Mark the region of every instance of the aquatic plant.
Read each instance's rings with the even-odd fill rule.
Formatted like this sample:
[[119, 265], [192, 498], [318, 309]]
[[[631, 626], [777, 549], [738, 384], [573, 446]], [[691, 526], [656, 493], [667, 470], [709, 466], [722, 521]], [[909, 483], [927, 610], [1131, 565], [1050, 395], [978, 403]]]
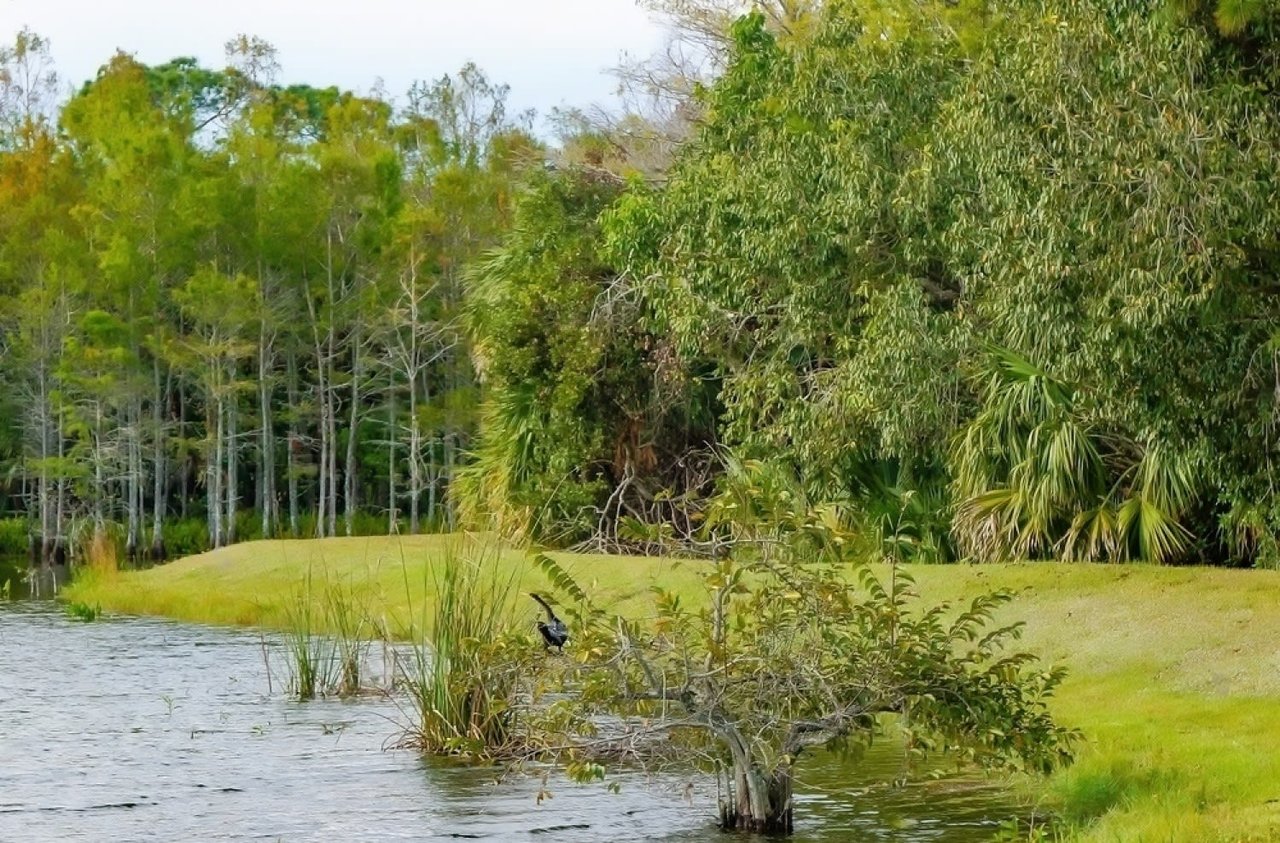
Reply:
[[374, 634], [375, 625], [371, 620], [367, 604], [355, 582], [325, 582], [318, 592], [312, 571], [309, 567], [307, 574], [286, 608], [288, 621], [284, 637], [285, 650], [290, 672], [289, 693], [303, 700], [325, 695], [350, 696], [361, 692], [365, 665]]
[[484, 758], [501, 755], [512, 746], [522, 661], [532, 650], [528, 637], [515, 631], [510, 612], [516, 584], [516, 572], [499, 564], [499, 555], [482, 550], [468, 557], [451, 550], [427, 571], [429, 591], [436, 594], [435, 602], [426, 601], [414, 630], [408, 666], [403, 666], [413, 720], [405, 729], [400, 745], [432, 753]]
[[96, 620], [101, 616], [102, 610], [99, 605], [91, 605], [79, 602], [71, 602], [66, 607], [66, 612], [69, 617], [85, 622], [91, 622]]
[[332, 632], [332, 656], [336, 660], [333, 691], [342, 696], [356, 695], [361, 691], [364, 668], [372, 638], [373, 627], [367, 606], [363, 604], [353, 583], [336, 582], [328, 585], [325, 590], [323, 606], [328, 627]]
[[312, 596], [313, 582], [312, 572], [309, 568], [302, 587], [296, 592], [287, 610], [289, 624], [284, 636], [284, 644], [290, 670], [290, 693], [301, 700], [313, 699], [334, 686], [336, 677], [333, 639], [320, 631], [320, 619]]

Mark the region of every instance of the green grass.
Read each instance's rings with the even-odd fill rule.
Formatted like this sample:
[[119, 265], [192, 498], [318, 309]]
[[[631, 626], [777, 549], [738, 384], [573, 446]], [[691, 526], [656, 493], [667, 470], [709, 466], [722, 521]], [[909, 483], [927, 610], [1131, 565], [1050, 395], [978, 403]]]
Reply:
[[[1125, 843], [1132, 841], [1280, 841], [1280, 572], [1138, 566], [1027, 564], [1019, 565], [911, 567], [926, 600], [966, 600], [986, 589], [1013, 588], [1022, 592], [1003, 614], [1027, 623], [1022, 645], [1071, 670], [1053, 708], [1062, 721], [1083, 730], [1087, 739], [1075, 764], [1034, 787], [1032, 796], [1067, 819], [1068, 839]], [[349, 583], [379, 611], [392, 634], [406, 633], [427, 594], [432, 562], [471, 543], [492, 547], [485, 538], [454, 536], [251, 542], [150, 570], [78, 581], [64, 592], [64, 599], [97, 604], [114, 611], [165, 615], [194, 621], [287, 628], [288, 603], [307, 571]], [[598, 600], [633, 616], [651, 611], [649, 587], [658, 582], [692, 597], [698, 593], [697, 563], [650, 558], [552, 554]], [[545, 588], [544, 576], [518, 551], [504, 551], [500, 558], [518, 584], [512, 599], [518, 615], [527, 609], [530, 626], [538, 612], [523, 592]]]
[[73, 619], [88, 622], [96, 621], [100, 616], [102, 611], [100, 606], [77, 602], [72, 602], [65, 605], [67, 616]]
[[[375, 607], [374, 621], [396, 638], [408, 638], [436, 579], [431, 566], [451, 554], [497, 553], [499, 569], [510, 572], [516, 585], [510, 598], [518, 611], [527, 611], [530, 627], [541, 611], [526, 593], [547, 588], [546, 578], [523, 552], [510, 549], [498, 551], [496, 543], [485, 535], [456, 534], [395, 537], [367, 537], [246, 542], [142, 571], [101, 574], [87, 572], [64, 590], [64, 600], [85, 602], [91, 598], [109, 610], [131, 614], [158, 615], [196, 622], [290, 630], [299, 588], [310, 573], [314, 580], [316, 631], [339, 632], [327, 623], [323, 604], [327, 583], [342, 582], [352, 602]], [[655, 583], [677, 584], [691, 595], [697, 591], [696, 563], [653, 558], [551, 553], [592, 594], [627, 611], [648, 604], [650, 586]]]

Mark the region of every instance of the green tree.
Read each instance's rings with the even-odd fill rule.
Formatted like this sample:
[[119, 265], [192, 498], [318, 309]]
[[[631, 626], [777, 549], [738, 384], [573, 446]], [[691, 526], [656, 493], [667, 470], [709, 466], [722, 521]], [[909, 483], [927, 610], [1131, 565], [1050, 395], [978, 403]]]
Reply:
[[886, 576], [847, 562], [850, 538], [838, 507], [809, 505], [802, 489], [763, 465], [747, 464], [729, 472], [725, 492], [709, 512], [710, 526], [731, 528], [729, 552], [707, 568], [698, 602], [656, 588], [657, 613], [651, 623], [615, 618], [592, 606], [586, 595], [552, 560], [542, 557], [542, 565], [559, 586], [572, 617], [578, 665], [565, 669], [566, 680], [577, 693], [573, 708], [624, 717], [624, 729], [616, 744], [597, 738], [589, 742], [562, 736], [560, 746], [573, 748], [574, 770], [596, 757], [588, 746], [604, 744], [605, 754], [622, 746], [642, 759], [703, 757], [726, 770], [727, 785], [720, 807], [721, 828], [785, 834], [793, 831], [795, 776], [806, 752], [818, 746], [857, 750], [886, 728], [901, 728], [914, 757], [936, 750], [979, 765], [1044, 772], [1069, 759], [1074, 733], [1055, 724], [1046, 703], [1064, 674], [1039, 666], [1030, 654], [1009, 650], [1020, 625], [996, 626], [994, 613], [1012, 597], [1006, 592], [977, 597], [969, 606], [927, 605], [915, 595], [910, 577], [892, 564]]
[[646, 330], [635, 293], [602, 256], [598, 217], [621, 193], [623, 184], [605, 171], [593, 168], [536, 174], [518, 201], [512, 229], [501, 246], [476, 267], [467, 295], [475, 359], [486, 388], [480, 438], [459, 503], [473, 523], [492, 518], [503, 531], [563, 541], [594, 538], [616, 548], [625, 519], [669, 512], [661, 502], [685, 491], [696, 471], [679, 457], [706, 445], [711, 422], [699, 393], [678, 368], [667, 345]]
[[24, 28], [11, 46], [0, 48], [0, 203], [5, 209], [0, 222], [0, 376], [10, 397], [0, 415], [5, 434], [21, 433], [16, 439], [6, 434], [1, 459], [9, 465], [9, 477], [30, 476], [33, 488], [26, 505], [36, 529], [43, 559], [49, 560], [65, 541], [68, 469], [65, 458], [60, 402], [59, 359], [72, 317], [67, 284], [83, 271], [83, 259], [76, 244], [70, 210], [78, 200], [78, 187], [67, 156], [61, 155], [50, 119], [57, 84], [46, 40]]
[[[1221, 50], [1216, 36], [1128, 4], [1086, 3], [1059, 10], [1046, 27], [1043, 6], [1029, 1], [989, 10], [926, 4], [905, 11], [873, 3], [827, 4], [804, 40], [780, 41], [758, 14], [738, 21], [727, 71], [705, 94], [706, 121], [660, 188], [629, 193], [607, 214], [606, 260], [640, 283], [655, 333], [671, 337], [690, 367], [713, 366], [721, 378], [722, 438], [746, 457], [782, 457], [816, 496], [858, 498], [868, 526], [882, 534], [899, 500], [930, 501], [934, 518], [917, 517], [931, 559], [950, 556], [949, 514], [963, 550], [987, 559], [1028, 552], [1107, 558], [1250, 558], [1268, 542], [1268, 470], [1255, 457], [1273, 452], [1264, 360], [1270, 359], [1276, 224], [1271, 192], [1279, 143], [1271, 104], [1248, 50]], [[1096, 480], [1007, 467], [1056, 465], [1068, 473], [1077, 464], [1050, 450], [1068, 431], [984, 376], [994, 345], [1072, 389], [1069, 415], [1082, 443], [1094, 442], [1102, 467]], [[997, 521], [1025, 526], [988, 543], [996, 494], [1011, 494]], [[985, 456], [957, 441], [1008, 449]], [[1095, 529], [1111, 537], [1081, 543]]]

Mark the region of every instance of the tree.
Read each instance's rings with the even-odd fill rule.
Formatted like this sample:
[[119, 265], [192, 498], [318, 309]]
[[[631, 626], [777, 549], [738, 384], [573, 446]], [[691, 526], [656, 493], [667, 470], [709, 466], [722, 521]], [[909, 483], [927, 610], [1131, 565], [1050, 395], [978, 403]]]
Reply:
[[[958, 46], [936, 19], [922, 11], [905, 15], [895, 36], [884, 41], [856, 5], [836, 4], [824, 10], [810, 37], [788, 45], [771, 33], [762, 14], [745, 17], [734, 26], [734, 48], [724, 75], [705, 94], [706, 121], [659, 189], [632, 192], [609, 211], [604, 226], [609, 259], [635, 282], [653, 318], [650, 330], [669, 339], [688, 369], [714, 371], [724, 412], [717, 423], [721, 440], [745, 457], [780, 457], [794, 461], [815, 497], [834, 497], [874, 489], [918, 490], [922, 501], [944, 486], [943, 452], [965, 393], [955, 365], [964, 339], [954, 307], [959, 291], [920, 230], [946, 218], [923, 213], [909, 218], [897, 196], [911, 181], [910, 163], [963, 70]], [[945, 558], [947, 543], [941, 535], [927, 544]], [[867, 482], [892, 476], [890, 485]]]
[[38, 141], [45, 132], [53, 110], [59, 80], [53, 68], [49, 40], [24, 27], [16, 36], [12, 45], [0, 47], [0, 151], [28, 146]]
[[174, 355], [185, 369], [195, 376], [205, 390], [207, 415], [205, 450], [207, 511], [210, 544], [216, 548], [235, 540], [234, 526], [238, 493], [236, 453], [240, 447], [236, 431], [237, 407], [242, 386], [238, 376], [239, 364], [254, 352], [253, 336], [260, 312], [256, 283], [244, 276], [229, 277], [212, 268], [192, 276], [172, 294], [193, 328]]
[[[988, 378], [979, 392], [980, 408], [961, 428], [964, 439], [984, 440], [1002, 412], [1006, 430], [1021, 425], [1028, 437], [1007, 455], [1024, 467], [987, 474], [967, 458], [977, 452], [962, 447], [952, 473], [963, 490], [956, 502], [961, 534], [968, 532], [965, 517], [996, 501], [985, 492], [1042, 490], [1066, 496], [1058, 516], [1038, 525], [1058, 554], [1159, 560], [1249, 558], [1257, 533], [1243, 526], [1269, 483], [1271, 379], [1260, 375], [1276, 312], [1276, 208], [1268, 197], [1280, 146], [1280, 130], [1247, 56], [1219, 49], [1212, 35], [1128, 8], [1101, 3], [1078, 7], [1054, 29], [1018, 20], [996, 33], [935, 128], [947, 149], [921, 164], [911, 205], [954, 209], [936, 248], [961, 284], [981, 342], [965, 354], [969, 372], [988, 373], [991, 344], [1032, 365], [1003, 366], [1007, 379]], [[1094, 450], [1090, 468], [1068, 469], [1078, 487], [1063, 484], [1069, 439]], [[1071, 394], [1046, 416], [1040, 402], [1013, 399], [1056, 384]], [[1028, 504], [1024, 517], [1042, 519], [1046, 510]], [[964, 184], [981, 191], [959, 202]]]
[[466, 470], [460, 505], [476, 523], [491, 519], [504, 531], [561, 541], [590, 539], [603, 548], [618, 549], [624, 519], [669, 520], [670, 502], [706, 480], [687, 455], [705, 448], [713, 435], [708, 395], [674, 366], [666, 345], [647, 330], [634, 293], [602, 256], [598, 216], [623, 190], [622, 182], [603, 170], [590, 167], [533, 175], [518, 202], [512, 229], [501, 246], [475, 267], [467, 300], [474, 356], [487, 391], [475, 460]]
[[[431, 84], [415, 84], [396, 130], [405, 166], [403, 198], [386, 256], [386, 274], [396, 282], [379, 339], [388, 382], [387, 397], [406, 411], [389, 413], [388, 464], [395, 465], [397, 453], [404, 453], [407, 490], [390, 495], [393, 513], [406, 496], [410, 532], [419, 532], [423, 523], [453, 523], [452, 492], [455, 469], [476, 425], [476, 385], [463, 323], [466, 268], [495, 244], [510, 221], [513, 185], [525, 168], [543, 157], [539, 145], [506, 112], [507, 86], [492, 83], [479, 68], [469, 64]], [[388, 470], [389, 485], [395, 485], [395, 471]]]
[[0, 306], [0, 380], [14, 399], [15, 418], [22, 435], [16, 466], [35, 482], [27, 503], [41, 559], [49, 562], [65, 544], [66, 491], [70, 474], [64, 451], [59, 379], [60, 357], [72, 318], [67, 287], [84, 269], [82, 251], [78, 248], [70, 212], [80, 192], [68, 157], [61, 154], [50, 120], [56, 83], [47, 40], [25, 29], [18, 34], [12, 47], [0, 48], [0, 203], [6, 210], [0, 221]]
[[378, 264], [374, 259], [386, 242], [389, 221], [398, 204], [400, 171], [389, 131], [390, 108], [381, 101], [346, 97], [326, 112], [323, 139], [307, 147], [316, 167], [326, 216], [306, 297], [318, 384], [317, 393], [320, 411], [320, 496], [318, 502], [317, 535], [337, 535], [337, 522], [340, 385], [348, 388], [343, 500], [346, 532], [351, 535], [356, 503], [357, 484], [355, 460], [362, 404], [362, 368], [367, 355], [367, 314]]
[[[1255, 458], [1274, 449], [1269, 368], [1276, 271], [1275, 206], [1269, 199], [1280, 138], [1254, 52], [1223, 48], [1218, 36], [1142, 8], [1099, 1], [1064, 9], [1056, 26], [1045, 26], [1039, 3], [982, 8], [933, 4], [832, 3], [822, 7], [805, 38], [790, 42], [774, 34], [760, 14], [739, 20], [724, 75], [705, 93], [706, 120], [661, 185], [629, 192], [604, 217], [605, 260], [638, 285], [655, 334], [671, 338], [688, 368], [711, 367], [720, 377], [720, 439], [743, 456], [788, 459], [816, 498], [855, 497], [869, 525], [880, 531], [903, 493], [935, 502], [923, 547], [945, 560], [955, 547], [987, 560], [1012, 551], [1106, 558], [1247, 560], [1266, 546], [1270, 471]], [[992, 346], [1009, 352], [1072, 389], [1072, 429], [1106, 439], [1097, 486], [1063, 484], [1051, 519], [1012, 542], [974, 541], [985, 494], [1051, 480], [1050, 473], [978, 469], [956, 441], [1012, 443], [977, 429], [996, 423], [1020, 432], [1023, 465], [1070, 464], [1052, 451], [1056, 427], [985, 378]], [[1000, 516], [1030, 524], [1024, 495]], [[1078, 541], [1105, 521], [1116, 524], [1106, 541]]]
[[1251, 35], [1256, 38], [1274, 38], [1277, 19], [1277, 11], [1274, 4], [1263, 0], [1167, 0], [1168, 7], [1177, 15], [1185, 19], [1204, 21], [1212, 26], [1223, 35], [1230, 38], [1243, 38]]
[[[727, 786], [719, 811], [722, 829], [789, 834], [793, 828], [795, 771], [807, 750], [817, 747], [857, 748], [888, 726], [882, 716], [894, 714], [914, 755], [942, 751], [978, 765], [1044, 772], [1069, 759], [1074, 733], [1053, 723], [1046, 704], [1064, 673], [1040, 667], [1029, 653], [1008, 650], [1021, 625], [995, 625], [996, 613], [1013, 595], [998, 593], [977, 597], [969, 606], [928, 605], [916, 598], [910, 577], [896, 566], [895, 545], [885, 545], [890, 568], [884, 575], [848, 560], [849, 538], [838, 506], [811, 506], [786, 470], [761, 463], [730, 467], [726, 490], [709, 513], [709, 527], [727, 532], [729, 553], [705, 565], [704, 590], [696, 604], [660, 587], [655, 589], [657, 612], [651, 623], [612, 617], [592, 605], [580, 587], [548, 557], [539, 560], [569, 607], [577, 663], [563, 673], [577, 697], [549, 718], [586, 706], [586, 722], [570, 716], [571, 729], [591, 737], [550, 740], [570, 752], [578, 773], [590, 759], [621, 754], [646, 762], [699, 756], [726, 769]], [[596, 713], [623, 717], [621, 726], [598, 735], [589, 724]]]

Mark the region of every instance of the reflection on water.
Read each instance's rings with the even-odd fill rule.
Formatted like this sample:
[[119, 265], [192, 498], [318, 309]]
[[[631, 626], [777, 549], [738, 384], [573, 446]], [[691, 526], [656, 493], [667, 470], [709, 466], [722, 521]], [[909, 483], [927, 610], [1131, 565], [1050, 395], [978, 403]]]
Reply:
[[11, 556], [0, 554], [0, 599], [8, 598], [12, 599], [28, 597], [27, 573], [28, 565], [26, 558], [21, 556]]
[[25, 599], [29, 597], [46, 598], [55, 596], [58, 590], [67, 579], [68, 571], [65, 565], [52, 565], [31, 567], [26, 556], [0, 555], [0, 600]]
[[[605, 784], [576, 785], [550, 775], [551, 798], [538, 803], [542, 777], [526, 776], [496, 781], [491, 771], [425, 761], [412, 752], [383, 749], [403, 718], [394, 703], [383, 698], [295, 703], [268, 692], [263, 640], [258, 634], [147, 619], [70, 620], [58, 605], [30, 601], [0, 603], [0, 840], [415, 840], [433, 837], [566, 843], [607, 839], [717, 841], [729, 840], [714, 829], [715, 782], [701, 776], [619, 774], [620, 794], [609, 793]], [[801, 773], [796, 840], [828, 841], [970, 841], [987, 839], [1017, 807], [992, 787], [960, 780], [895, 788], [875, 785], [901, 772], [901, 754], [886, 744], [873, 750], [855, 766], [811, 758]]]

